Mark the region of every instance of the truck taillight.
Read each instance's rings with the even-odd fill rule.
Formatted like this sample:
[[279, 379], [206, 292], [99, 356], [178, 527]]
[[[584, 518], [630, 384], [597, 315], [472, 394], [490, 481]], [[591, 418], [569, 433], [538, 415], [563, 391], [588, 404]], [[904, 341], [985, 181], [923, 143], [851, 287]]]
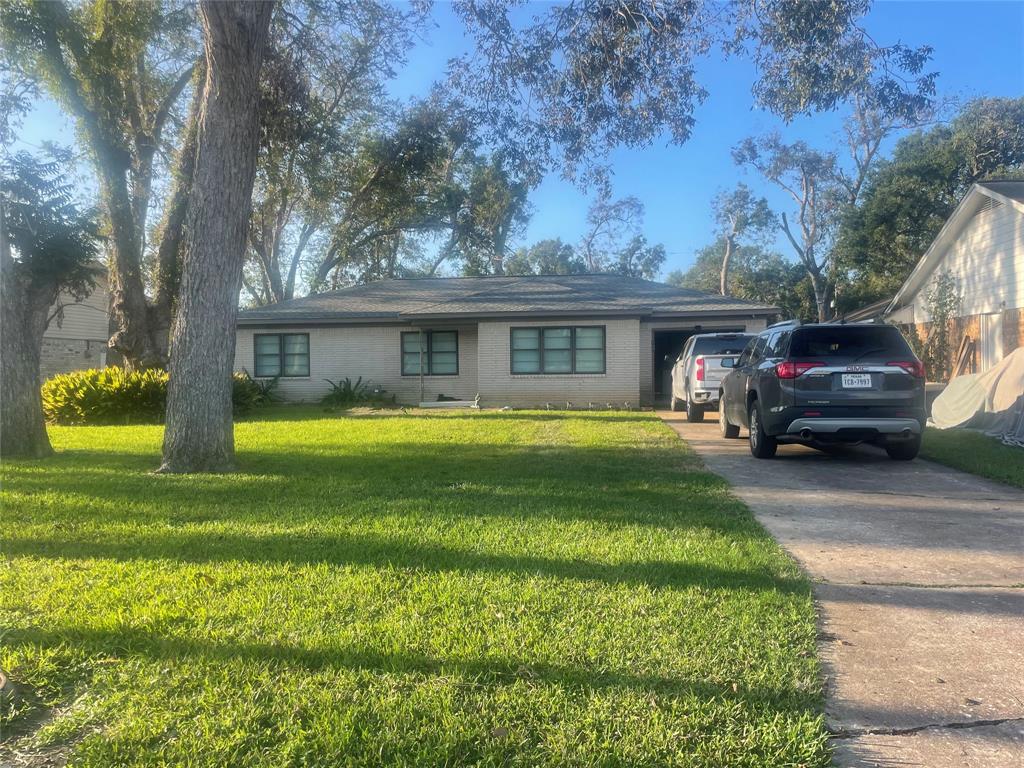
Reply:
[[818, 362], [801, 362], [785, 361], [775, 365], [775, 372], [778, 378], [783, 379], [794, 379], [812, 369], [818, 367], [824, 367], [826, 363]]
[[925, 378], [926, 374], [924, 364], [919, 360], [915, 359], [908, 361], [904, 361], [888, 362], [887, 365], [900, 367], [908, 373], [916, 378]]
[[705, 378], [704, 373], [704, 358], [699, 356], [696, 360], [696, 372], [695, 376], [697, 381], [703, 382]]

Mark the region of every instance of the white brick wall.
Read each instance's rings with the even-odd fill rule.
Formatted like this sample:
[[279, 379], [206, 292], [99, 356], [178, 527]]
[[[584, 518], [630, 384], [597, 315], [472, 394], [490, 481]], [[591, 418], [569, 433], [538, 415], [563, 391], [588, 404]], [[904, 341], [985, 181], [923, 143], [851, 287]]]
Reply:
[[[407, 326], [364, 326], [269, 328], [240, 328], [237, 334], [235, 370], [254, 372], [253, 336], [257, 333], [308, 333], [310, 338], [310, 376], [306, 378], [281, 378], [278, 391], [287, 401], [316, 402], [331, 388], [325, 379], [336, 381], [348, 377], [354, 381], [359, 377], [384, 387], [388, 393], [396, 394], [398, 403], [412, 404], [420, 402], [420, 383], [419, 376], [401, 376], [400, 333], [411, 329]], [[477, 331], [475, 326], [444, 327], [444, 330], [458, 330], [459, 356], [459, 374], [455, 376], [424, 376], [424, 399], [434, 400], [441, 394], [462, 399], [473, 399], [477, 393]]]
[[[567, 400], [582, 408], [589, 403], [639, 406], [652, 400], [653, 356], [653, 331], [664, 329], [692, 330], [694, 322], [666, 322], [642, 323], [636, 319], [580, 318], [569, 320], [531, 321], [488, 321], [459, 327], [459, 376], [425, 376], [424, 399], [435, 400], [439, 394], [471, 400], [479, 393], [484, 407], [542, 407], [549, 402], [562, 408]], [[310, 377], [299, 379], [281, 379], [278, 392], [289, 401], [315, 402], [330, 389], [325, 379], [364, 378], [382, 386], [401, 403], [416, 403], [420, 401], [419, 377], [400, 376], [400, 333], [409, 329], [408, 325], [377, 326], [303, 327], [260, 329], [245, 328], [238, 330], [235, 369], [254, 372], [253, 333], [310, 333]], [[510, 327], [564, 326], [568, 325], [603, 325], [606, 330], [606, 374], [512, 375], [510, 369]], [[704, 330], [744, 327], [753, 332], [764, 327], [764, 319], [736, 318], [701, 323]]]
[[[621, 408], [627, 401], [634, 407], [639, 404], [639, 357], [638, 353], [639, 321], [635, 319], [574, 319], [570, 320], [501, 322], [495, 321], [481, 322], [479, 326], [479, 373], [481, 404], [487, 407], [515, 406], [524, 407], [541, 407], [548, 402], [563, 408], [566, 400], [583, 408], [590, 402], [603, 405], [609, 401]], [[606, 330], [606, 374], [531, 375], [512, 375], [510, 371], [510, 327], [568, 326], [603, 325]]]

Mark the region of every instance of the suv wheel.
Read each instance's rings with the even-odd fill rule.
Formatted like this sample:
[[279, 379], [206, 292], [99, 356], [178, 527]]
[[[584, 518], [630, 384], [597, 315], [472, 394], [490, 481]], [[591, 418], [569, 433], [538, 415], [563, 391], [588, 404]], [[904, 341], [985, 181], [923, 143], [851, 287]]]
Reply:
[[719, 421], [721, 436], [728, 439], [735, 439], [739, 437], [739, 426], [731, 424], [726, 415], [725, 402], [724, 397], [719, 400]]
[[777, 448], [777, 440], [765, 432], [758, 401], [754, 400], [750, 407], [749, 416], [749, 439], [750, 449], [753, 456], [764, 459], [771, 458], [775, 455]]
[[670, 411], [677, 412], [682, 410], [681, 403], [673, 394], [670, 400]]
[[907, 461], [912, 460], [918, 455], [921, 445], [921, 435], [917, 435], [909, 440], [889, 444], [885, 446], [885, 450], [890, 458], [896, 460], [903, 460]]
[[702, 405], [698, 405], [688, 401], [686, 405], [687, 421], [691, 423], [699, 423], [704, 421], [705, 407]]

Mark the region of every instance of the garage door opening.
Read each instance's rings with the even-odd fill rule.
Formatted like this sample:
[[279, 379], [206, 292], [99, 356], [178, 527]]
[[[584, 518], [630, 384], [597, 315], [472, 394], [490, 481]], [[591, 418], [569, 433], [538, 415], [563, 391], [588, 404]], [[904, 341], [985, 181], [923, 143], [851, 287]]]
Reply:
[[667, 401], [671, 394], [671, 371], [687, 339], [694, 334], [696, 330], [672, 330], [654, 331], [653, 338], [654, 370], [654, 395], [656, 401]]
[[654, 398], [657, 403], [667, 402], [671, 396], [671, 375], [675, 362], [688, 338], [694, 335], [704, 333], [745, 333], [745, 328], [721, 328], [705, 329], [698, 326], [696, 328], [682, 329], [654, 330], [653, 335], [653, 379]]

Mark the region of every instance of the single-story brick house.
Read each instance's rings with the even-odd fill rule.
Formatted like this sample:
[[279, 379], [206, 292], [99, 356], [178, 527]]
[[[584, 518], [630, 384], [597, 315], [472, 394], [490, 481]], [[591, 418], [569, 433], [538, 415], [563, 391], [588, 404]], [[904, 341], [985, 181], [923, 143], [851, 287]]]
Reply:
[[913, 326], [921, 338], [929, 332], [931, 320], [927, 297], [937, 275], [947, 271], [956, 278], [961, 298], [960, 309], [951, 329], [955, 345], [966, 337], [974, 351], [967, 371], [980, 372], [987, 370], [1024, 343], [1024, 181], [984, 181], [973, 185], [938, 234], [903, 285], [881, 313], [882, 318], [905, 327]]
[[652, 403], [668, 391], [667, 374], [684, 341], [695, 332], [761, 330], [777, 308], [633, 278], [595, 274], [591, 275], [390, 279], [244, 311], [239, 314], [235, 367], [259, 378], [280, 377], [279, 393], [290, 401], [315, 401], [329, 390], [328, 380], [367, 378], [407, 404], [436, 400], [441, 395], [470, 401], [479, 395], [482, 406], [538, 406], [571, 402], [577, 407]]

